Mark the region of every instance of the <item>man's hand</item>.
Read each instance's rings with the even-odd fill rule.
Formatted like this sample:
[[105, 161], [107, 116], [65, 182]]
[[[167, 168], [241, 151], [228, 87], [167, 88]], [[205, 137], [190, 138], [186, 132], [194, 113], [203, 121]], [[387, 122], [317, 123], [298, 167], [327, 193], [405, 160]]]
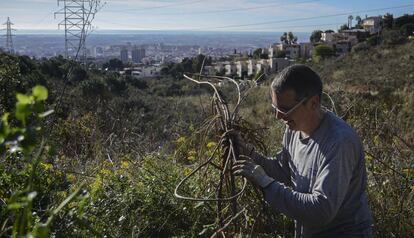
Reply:
[[[228, 131], [225, 136], [229, 139], [231, 139], [233, 143], [234, 148], [236, 153], [239, 157], [249, 157], [251, 156], [253, 151], [254, 151], [254, 147], [251, 145], [245, 142], [245, 141], [241, 135], [240, 132], [236, 131], [232, 130], [234, 131]], [[224, 143], [225, 146], [228, 146], [228, 140], [227, 143]]]
[[254, 163], [254, 162], [246, 160], [240, 160], [235, 162], [233, 168], [232, 168], [234, 175], [240, 176], [239, 175], [246, 177], [249, 181], [262, 188], [265, 188], [273, 182], [274, 180], [273, 178], [269, 177], [261, 166]]

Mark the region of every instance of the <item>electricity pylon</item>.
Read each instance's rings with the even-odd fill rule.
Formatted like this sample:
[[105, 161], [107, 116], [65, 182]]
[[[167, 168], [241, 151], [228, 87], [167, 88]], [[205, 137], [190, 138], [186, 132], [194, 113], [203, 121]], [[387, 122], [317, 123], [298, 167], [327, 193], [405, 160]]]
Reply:
[[2, 29], [5, 30], [6, 30], [6, 36], [5, 34], [6, 40], [5, 51], [11, 54], [14, 54], [13, 38], [11, 37], [15, 36], [12, 34], [12, 31], [15, 31], [15, 29], [12, 29], [12, 25], [14, 25], [10, 20], [9, 16], [7, 19], [7, 22], [2, 25], [6, 25], [6, 29]]
[[55, 12], [55, 18], [58, 13], [64, 15], [64, 19], [58, 24], [59, 29], [63, 26], [65, 30], [65, 57], [80, 61], [82, 63], [86, 63], [86, 46], [85, 44], [87, 35], [92, 29], [92, 22], [96, 14], [103, 6], [100, 0], [57, 0], [59, 6], [62, 1], [63, 3], [63, 8], [57, 12]]

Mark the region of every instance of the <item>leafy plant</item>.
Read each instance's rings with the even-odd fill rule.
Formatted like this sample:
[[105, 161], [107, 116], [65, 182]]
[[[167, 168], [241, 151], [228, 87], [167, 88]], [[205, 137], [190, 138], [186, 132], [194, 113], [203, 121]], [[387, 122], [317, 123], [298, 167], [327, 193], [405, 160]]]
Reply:
[[[0, 235], [9, 235], [13, 237], [20, 237], [24, 236], [33, 237], [48, 237], [49, 228], [56, 214], [79, 193], [80, 187], [55, 209], [53, 209], [50, 215], [44, 223], [33, 211], [33, 204], [38, 194], [35, 183], [39, 181], [38, 176], [42, 176], [37, 171], [41, 164], [41, 158], [44, 148], [44, 140], [40, 143], [41, 132], [40, 121], [44, 118], [52, 113], [52, 111], [44, 111], [44, 102], [48, 96], [48, 90], [42, 86], [35, 86], [32, 90], [32, 94], [16, 94], [17, 102], [15, 108], [14, 116], [15, 120], [12, 120], [9, 113], [5, 113], [1, 118], [0, 133], [0, 151], [2, 163], [0, 177], [8, 179], [10, 184], [2, 184], [1, 198], [4, 204], [1, 205], [1, 216], [7, 215], [8, 217], [2, 225]], [[3, 190], [5, 186], [10, 189]], [[12, 195], [7, 199], [8, 193]], [[34, 151], [37, 145], [37, 152]], [[8, 226], [11, 222], [13, 226]]]

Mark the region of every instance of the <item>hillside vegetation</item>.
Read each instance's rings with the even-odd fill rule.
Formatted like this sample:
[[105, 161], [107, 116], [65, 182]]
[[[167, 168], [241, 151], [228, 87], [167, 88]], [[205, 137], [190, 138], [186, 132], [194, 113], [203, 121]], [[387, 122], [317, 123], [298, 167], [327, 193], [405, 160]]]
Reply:
[[[75, 63], [59, 58], [37, 60], [0, 54], [0, 110], [2, 117], [0, 132], [0, 236], [13, 236], [32, 235], [38, 237], [183, 237], [210, 236], [215, 232], [216, 214], [213, 203], [197, 203], [178, 200], [173, 195], [175, 186], [199, 164], [202, 156], [211, 152], [219, 138], [214, 133], [206, 134], [200, 133], [212, 117], [211, 90], [175, 76], [140, 80], [110, 72], [83, 69]], [[332, 99], [324, 97], [324, 105], [333, 110], [355, 128], [363, 140], [368, 173], [368, 194], [375, 221], [375, 237], [413, 237], [414, 233], [414, 133], [414, 42], [409, 42], [402, 45], [367, 47], [338, 59], [329, 59], [310, 65], [322, 75], [326, 91]], [[241, 116], [262, 135], [263, 153], [271, 157], [280, 147], [283, 126], [271, 114], [269, 90], [272, 75], [264, 84], [253, 89], [240, 109]], [[271, 210], [253, 195], [240, 200], [248, 209], [239, 229], [229, 229], [228, 236], [239, 233], [243, 236], [264, 237], [292, 237], [292, 220]], [[184, 186], [183, 191], [192, 194], [203, 194], [199, 184], [215, 184], [217, 177], [208, 174], [199, 176]], [[234, 91], [230, 86], [223, 86], [224, 95], [232, 102]], [[55, 110], [45, 114], [50, 108]], [[253, 191], [249, 184], [248, 192]]]

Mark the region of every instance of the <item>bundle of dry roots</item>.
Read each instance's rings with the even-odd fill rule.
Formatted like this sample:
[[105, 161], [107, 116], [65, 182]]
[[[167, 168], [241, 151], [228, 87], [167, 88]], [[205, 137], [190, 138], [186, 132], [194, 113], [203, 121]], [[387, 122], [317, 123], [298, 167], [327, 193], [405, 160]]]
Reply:
[[[213, 92], [212, 103], [212, 112], [213, 116], [209, 119], [207, 129], [213, 132], [216, 136], [218, 141], [214, 149], [204, 158], [198, 158], [200, 164], [181, 181], [177, 186], [175, 190], [175, 196], [181, 199], [209, 203], [215, 207], [217, 216], [215, 227], [215, 231], [212, 237], [224, 237], [228, 234], [234, 234], [239, 232], [243, 222], [243, 217], [247, 217], [247, 213], [248, 209], [241, 204], [241, 198], [247, 196], [251, 199], [257, 199], [262, 203], [262, 196], [258, 191], [254, 190], [256, 194], [249, 194], [252, 190], [246, 189], [247, 183], [246, 179], [234, 176], [231, 170], [235, 161], [239, 159], [237, 146], [232, 135], [232, 131], [236, 131], [248, 137], [248, 141], [258, 147], [264, 148], [260, 134], [246, 123], [239, 114], [239, 108], [251, 89], [257, 85], [263, 77], [259, 77], [256, 81], [250, 82], [250, 85], [242, 85], [232, 78], [215, 76], [207, 76], [199, 74], [192, 75], [184, 75], [185, 78], [200, 85], [206, 85], [211, 88]], [[195, 175], [208, 175], [213, 172], [218, 173], [217, 179], [219, 180], [214, 189], [209, 189], [199, 197], [193, 197], [190, 195], [182, 195], [184, 192], [182, 188], [188, 181], [195, 178]], [[231, 107], [226, 100], [219, 89], [223, 83], [228, 83], [233, 84], [237, 95]], [[200, 188], [206, 185], [200, 184]]]

